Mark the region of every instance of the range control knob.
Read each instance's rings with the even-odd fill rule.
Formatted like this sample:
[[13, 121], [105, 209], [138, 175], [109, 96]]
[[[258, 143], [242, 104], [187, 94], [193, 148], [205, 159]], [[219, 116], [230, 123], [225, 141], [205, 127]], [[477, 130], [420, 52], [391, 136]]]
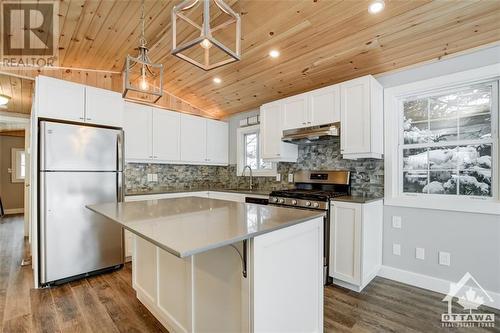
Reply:
[[305, 205], [307, 206], [311, 206], [311, 202], [310, 201], [306, 201]]
[[283, 202], [284, 204], [284, 199], [280, 199], [282, 198], [278, 199], [278, 203], [282, 204]]
[[320, 205], [316, 202], [314, 202], [313, 205], [314, 208], [318, 208], [319, 206]]
[[271, 197], [271, 202], [276, 203], [278, 200], [276, 197]]
[[297, 199], [296, 201], [295, 199], [291, 201], [292, 205], [297, 205]]

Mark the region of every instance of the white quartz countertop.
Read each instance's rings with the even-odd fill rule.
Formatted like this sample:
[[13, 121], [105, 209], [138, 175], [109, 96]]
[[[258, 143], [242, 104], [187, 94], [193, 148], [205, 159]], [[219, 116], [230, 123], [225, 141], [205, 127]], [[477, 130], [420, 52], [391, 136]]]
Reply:
[[120, 224], [126, 229], [167, 251], [181, 258], [186, 257], [247, 239], [319, 217], [325, 216], [323, 212], [278, 207], [274, 206], [241, 203], [223, 200], [193, 197], [178, 198], [89, 205], [87, 208]]

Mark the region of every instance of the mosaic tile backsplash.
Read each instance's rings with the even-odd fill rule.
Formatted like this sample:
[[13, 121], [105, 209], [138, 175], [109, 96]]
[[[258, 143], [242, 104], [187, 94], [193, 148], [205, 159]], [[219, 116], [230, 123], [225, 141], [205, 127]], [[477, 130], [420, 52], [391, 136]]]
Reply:
[[[346, 169], [351, 170], [352, 186], [352, 193], [356, 195], [383, 195], [384, 173], [383, 160], [370, 159], [344, 160], [340, 153], [340, 144], [337, 142], [325, 144], [320, 143], [299, 146], [299, 157], [297, 163], [278, 163], [278, 173], [282, 174], [282, 182], [275, 181], [275, 177], [254, 177], [255, 187], [262, 190], [272, 190], [293, 187], [293, 184], [287, 183], [287, 174], [300, 170], [323, 170]], [[222, 166], [207, 166], [160, 164], [143, 164], [131, 163], [126, 165], [125, 176], [126, 191], [129, 193], [150, 191], [160, 188], [176, 190], [180, 189], [239, 188], [248, 187], [248, 177], [241, 177], [236, 175], [236, 165]], [[158, 182], [147, 182], [147, 173], [158, 174]]]

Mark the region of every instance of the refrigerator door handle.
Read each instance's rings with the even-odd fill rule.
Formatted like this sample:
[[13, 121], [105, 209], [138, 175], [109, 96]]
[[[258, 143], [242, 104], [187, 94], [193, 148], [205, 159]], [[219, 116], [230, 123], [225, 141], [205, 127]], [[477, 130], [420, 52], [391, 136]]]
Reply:
[[120, 130], [117, 134], [117, 155], [116, 153], [117, 159], [117, 170], [119, 171], [123, 171], [124, 158], [123, 154], [124, 144], [123, 145], [124, 138], [124, 134], [123, 130]]
[[123, 181], [123, 173], [121, 172], [117, 172], [117, 202], [123, 202], [124, 200]]
[[42, 122], [39, 123], [40, 143], [39, 147], [40, 150], [39, 154], [40, 158], [40, 170], [46, 170], [45, 156], [46, 146], [45, 148], [46, 142], [46, 123], [42, 121]]
[[45, 188], [46, 180], [46, 176], [45, 172], [41, 172], [39, 176], [40, 186], [40, 196], [39, 201], [41, 215], [40, 213], [39, 233], [40, 237], [38, 248], [39, 248], [39, 277], [42, 284], [47, 282], [46, 279], [46, 229], [47, 217], [46, 192]]

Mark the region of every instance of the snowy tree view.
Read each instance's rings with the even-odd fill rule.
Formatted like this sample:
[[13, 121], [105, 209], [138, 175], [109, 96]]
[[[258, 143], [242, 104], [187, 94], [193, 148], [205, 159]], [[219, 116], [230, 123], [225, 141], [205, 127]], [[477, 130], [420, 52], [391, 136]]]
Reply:
[[492, 178], [492, 156], [493, 142], [491, 134], [491, 111], [492, 89], [491, 84], [481, 84], [440, 95], [408, 100], [403, 103], [404, 126], [403, 131], [403, 192], [410, 193], [420, 193], [477, 196], [492, 196], [491, 182]]

